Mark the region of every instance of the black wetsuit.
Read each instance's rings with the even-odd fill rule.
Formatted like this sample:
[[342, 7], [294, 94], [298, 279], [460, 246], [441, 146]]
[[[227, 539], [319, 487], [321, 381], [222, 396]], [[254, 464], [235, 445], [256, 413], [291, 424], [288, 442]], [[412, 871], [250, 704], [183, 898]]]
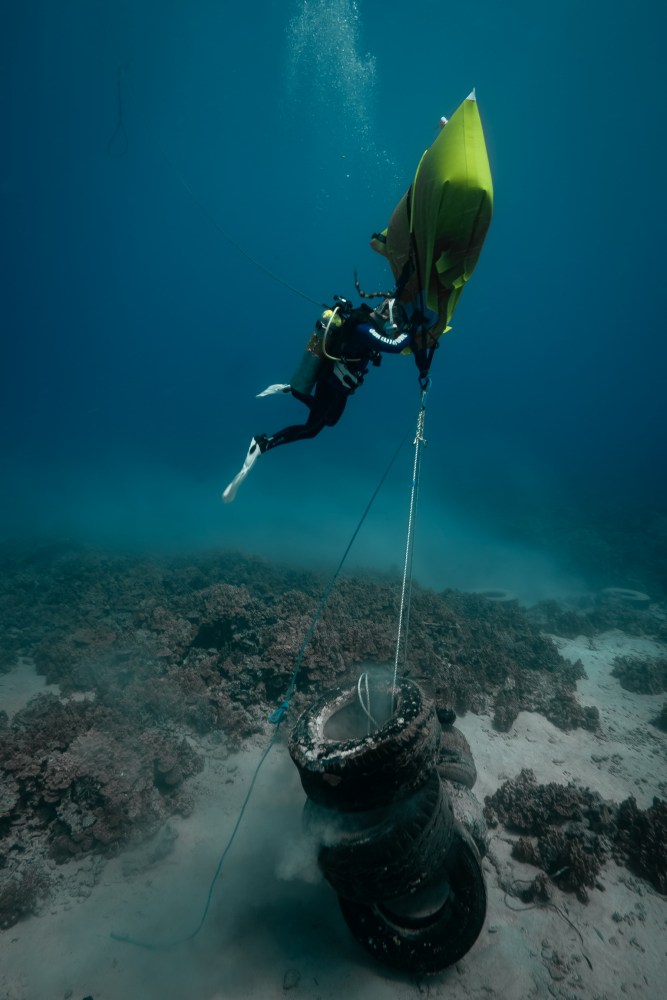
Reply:
[[325, 360], [323, 369], [318, 379], [312, 396], [292, 389], [292, 395], [307, 406], [310, 412], [305, 423], [289, 426], [270, 436], [257, 434], [256, 439], [262, 452], [295, 441], [315, 437], [325, 427], [335, 425], [341, 417], [348, 399], [362, 383], [372, 361], [377, 364], [381, 353], [399, 353], [411, 344], [410, 333], [400, 333], [395, 339], [385, 336], [369, 322], [369, 311], [360, 309], [347, 320], [342, 329], [335, 334], [336, 352], [340, 360]]

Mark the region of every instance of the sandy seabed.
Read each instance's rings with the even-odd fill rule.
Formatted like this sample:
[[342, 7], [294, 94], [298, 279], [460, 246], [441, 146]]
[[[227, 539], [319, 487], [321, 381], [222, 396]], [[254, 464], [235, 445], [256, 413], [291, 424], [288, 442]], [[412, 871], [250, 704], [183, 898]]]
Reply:
[[[426, 996], [449, 998], [595, 998], [599, 1000], [635, 996], [650, 1000], [663, 997], [667, 957], [667, 900], [642, 879], [608, 861], [586, 904], [554, 887], [551, 903], [524, 906], [504, 889], [512, 880], [535, 878], [535, 869], [511, 858], [512, 837], [500, 827], [492, 831], [484, 866], [489, 905], [482, 934], [463, 960], [438, 975], [418, 979], [377, 964], [353, 939], [340, 913], [334, 892], [318, 877], [312, 853], [300, 830], [304, 793], [283, 742], [277, 742], [266, 759], [215, 889], [206, 922], [193, 939], [184, 941], [198, 927], [218, 860], [233, 829], [269, 735], [251, 740], [240, 753], [232, 754], [208, 738], [197, 748], [205, 754], [206, 768], [195, 780], [196, 807], [190, 817], [174, 817], [150, 842], [105, 861], [77, 860], [61, 866], [60, 888], [37, 915], [23, 920], [1, 934], [0, 993], [1, 1000], [127, 1000], [219, 1000], [223, 998], [269, 1000], [287, 995], [321, 1000]], [[481, 801], [524, 767], [532, 768], [538, 782], [574, 782], [618, 802], [632, 795], [642, 809], [664, 793], [667, 780], [667, 736], [650, 724], [665, 698], [622, 691], [610, 671], [614, 656], [665, 654], [656, 642], [612, 631], [591, 639], [554, 639], [565, 659], [581, 659], [588, 675], [576, 685], [579, 699], [600, 709], [600, 730], [563, 733], [540, 715], [522, 712], [508, 734], [494, 731], [490, 718], [469, 713], [456, 722], [470, 742], [479, 774], [474, 793]], [[17, 709], [42, 683], [25, 663], [0, 679], [3, 704]], [[116, 940], [111, 933], [138, 939], [147, 947]]]

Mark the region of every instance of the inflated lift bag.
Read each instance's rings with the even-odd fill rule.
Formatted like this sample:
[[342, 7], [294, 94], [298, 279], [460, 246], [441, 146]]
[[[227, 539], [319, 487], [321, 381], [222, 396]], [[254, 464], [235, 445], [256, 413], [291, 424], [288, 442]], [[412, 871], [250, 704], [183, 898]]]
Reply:
[[382, 240], [373, 238], [371, 246], [387, 258], [397, 283], [408, 260], [412, 264], [410, 276], [400, 295], [400, 301], [417, 309], [425, 307], [429, 323], [428, 332], [434, 341], [445, 331], [465, 283], [473, 273], [491, 220], [493, 204], [493, 188], [485, 141], [474, 90], [459, 107], [421, 159], [412, 186], [395, 208]]

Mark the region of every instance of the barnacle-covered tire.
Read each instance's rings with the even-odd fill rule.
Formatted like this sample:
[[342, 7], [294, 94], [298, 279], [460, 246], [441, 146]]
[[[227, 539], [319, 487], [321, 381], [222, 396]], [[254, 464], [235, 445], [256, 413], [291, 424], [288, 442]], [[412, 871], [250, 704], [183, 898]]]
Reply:
[[426, 782], [435, 764], [440, 732], [434, 704], [415, 682], [404, 679], [397, 683], [394, 693], [390, 682], [373, 683], [371, 706], [383, 702], [395, 704], [394, 714], [368, 734], [363, 736], [366, 719], [359, 705], [357, 685], [351, 685], [326, 693], [305, 711], [296, 723], [288, 742], [289, 751], [299, 772], [303, 788], [309, 798], [321, 805], [346, 811], [366, 810], [389, 804], [394, 799], [408, 795]]
[[328, 882], [338, 894], [352, 900], [369, 901], [376, 899], [388, 899], [412, 892], [429, 878], [447, 852], [453, 835], [454, 819], [451, 803], [437, 772], [433, 769], [427, 783], [411, 795], [386, 807], [362, 812], [342, 812], [323, 807], [307, 799], [303, 814], [305, 830], [319, 843], [318, 858], [319, 866]]
[[397, 900], [363, 903], [339, 897], [342, 914], [356, 940], [378, 960], [395, 968], [419, 974], [433, 974], [459, 961], [470, 949], [479, 935], [485, 921], [487, 901], [485, 883], [479, 855], [469, 835], [458, 827], [448, 853], [434, 879], [415, 893]]
[[443, 726], [437, 760], [437, 766], [441, 777], [447, 780], [460, 783], [471, 790], [477, 780], [477, 771], [469, 744], [463, 733], [453, 725]]

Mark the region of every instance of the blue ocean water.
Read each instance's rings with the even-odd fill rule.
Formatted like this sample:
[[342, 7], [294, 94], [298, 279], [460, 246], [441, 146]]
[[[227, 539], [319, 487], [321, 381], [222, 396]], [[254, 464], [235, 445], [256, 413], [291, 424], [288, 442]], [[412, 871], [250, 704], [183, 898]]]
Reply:
[[[476, 87], [495, 183], [495, 214], [484, 250], [433, 365], [414, 574], [434, 586], [504, 586], [533, 598], [587, 584], [664, 586], [659, 561], [665, 550], [666, 341], [661, 317], [665, 221], [662, 191], [665, 9], [652, 2], [478, 1], [468, 7], [417, 0], [408, 7], [365, 0], [264, 0], [258, 5], [142, 0], [108, 2], [23, 0], [3, 9], [1, 37], [3, 151], [0, 162], [2, 245], [2, 538], [42, 536], [148, 549], [232, 546], [302, 563], [337, 560], [398, 443], [415, 422], [419, 399], [416, 369], [409, 358], [386, 357], [351, 401], [339, 425], [313, 440], [264, 455], [231, 506], [220, 504], [220, 491], [239, 469], [251, 437], [302, 418], [296, 400], [254, 396], [269, 383], [289, 380], [318, 313], [335, 292], [355, 299], [353, 268], [366, 288], [390, 286], [389, 267], [368, 248], [369, 235], [384, 226], [438, 125]], [[395, 566], [402, 562], [412, 459], [408, 444], [377, 501], [352, 556], [359, 566]]]

